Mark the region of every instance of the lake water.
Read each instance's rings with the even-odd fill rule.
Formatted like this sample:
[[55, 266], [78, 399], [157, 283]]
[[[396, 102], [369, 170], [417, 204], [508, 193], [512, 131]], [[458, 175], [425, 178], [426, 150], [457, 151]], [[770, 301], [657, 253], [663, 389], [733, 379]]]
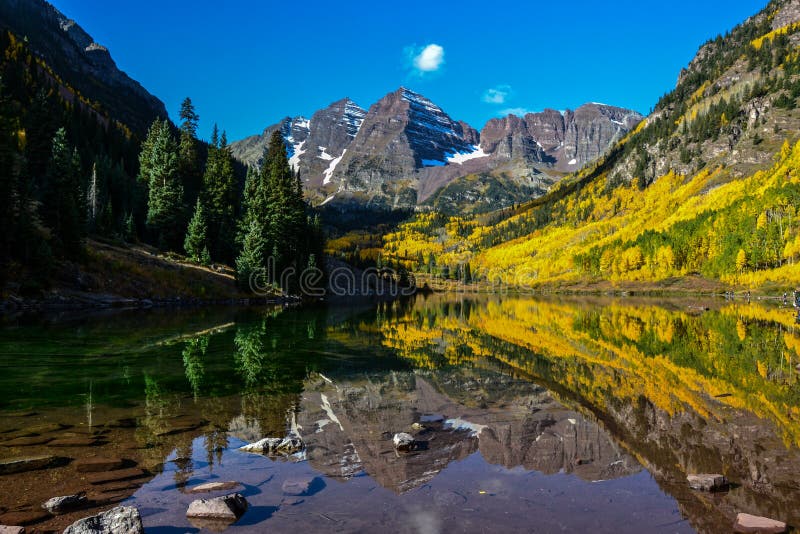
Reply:
[[[69, 459], [69, 464], [0, 476], [0, 524], [27, 523], [43, 530], [58, 530], [78, 519], [122, 503], [139, 508], [147, 533], [199, 532], [210, 525], [190, 523], [184, 515], [191, 500], [228, 493], [192, 494], [191, 488], [208, 481], [235, 481], [250, 505], [246, 514], [225, 532], [728, 532], [738, 511], [800, 524], [800, 385], [795, 367], [800, 361], [800, 333], [791, 310], [772, 305], [730, 303], [720, 300], [546, 299], [433, 295], [385, 304], [261, 310], [214, 309], [128, 312], [80, 317], [6, 321], [0, 329], [0, 461], [48, 454]], [[293, 429], [303, 437], [307, 450], [288, 457], [273, 458], [238, 451], [239, 446], [266, 436], [283, 436]], [[91, 506], [59, 517], [42, 513], [41, 503], [51, 497], [85, 490]], [[724, 473], [733, 483], [728, 491], [707, 494], [688, 489], [687, 473]], [[412, 453], [395, 453], [390, 439], [395, 432], [412, 432], [422, 445]]]

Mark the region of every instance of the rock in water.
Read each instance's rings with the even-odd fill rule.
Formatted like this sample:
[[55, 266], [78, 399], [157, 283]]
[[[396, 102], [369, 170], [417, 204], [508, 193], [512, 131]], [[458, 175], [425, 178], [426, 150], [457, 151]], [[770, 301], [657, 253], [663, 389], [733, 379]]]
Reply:
[[311, 477], [303, 477], [305, 478], [286, 479], [282, 485], [282, 490], [285, 495], [294, 496], [301, 496], [308, 495], [309, 492], [316, 479]]
[[695, 490], [708, 491], [720, 490], [727, 486], [728, 482], [724, 476], [720, 474], [697, 474], [695, 475], [688, 475], [687, 480], [691, 488]]
[[136, 463], [119, 458], [93, 457], [91, 458], [79, 459], [74, 462], [74, 465], [79, 473], [85, 473], [104, 472], [123, 468], [127, 464], [134, 464]]
[[44, 509], [53, 514], [62, 514], [75, 509], [85, 506], [88, 502], [88, 500], [84, 493], [81, 493], [73, 495], [63, 496], [51, 498], [42, 505]]
[[239, 448], [243, 451], [262, 454], [269, 454], [273, 455], [278, 454], [290, 455], [305, 449], [305, 444], [301, 438], [297, 436], [290, 435], [284, 438], [266, 438]]
[[733, 531], [738, 533], [767, 534], [777, 534], [786, 532], [787, 527], [786, 523], [765, 517], [756, 516], [744, 513], [739, 513], [733, 526]]
[[210, 482], [191, 487], [186, 489], [186, 493], [205, 493], [215, 491], [231, 490], [241, 486], [241, 484], [235, 481], [225, 481], [223, 482]]
[[140, 515], [137, 509], [133, 507], [117, 507], [98, 515], [85, 518], [78, 521], [69, 526], [64, 530], [63, 534], [143, 534], [144, 531]]
[[239, 493], [235, 493], [220, 497], [209, 499], [201, 499], [193, 501], [188, 508], [186, 514], [192, 525], [198, 528], [219, 531], [223, 530], [228, 526], [238, 520], [247, 510], [248, 504], [245, 498]]
[[414, 437], [407, 433], [398, 433], [393, 436], [393, 444], [396, 450], [401, 451], [410, 451], [414, 446], [415, 442]]
[[4, 475], [49, 468], [62, 466], [70, 462], [69, 458], [53, 456], [34, 456], [30, 457], [14, 458], [0, 461], [0, 475]]

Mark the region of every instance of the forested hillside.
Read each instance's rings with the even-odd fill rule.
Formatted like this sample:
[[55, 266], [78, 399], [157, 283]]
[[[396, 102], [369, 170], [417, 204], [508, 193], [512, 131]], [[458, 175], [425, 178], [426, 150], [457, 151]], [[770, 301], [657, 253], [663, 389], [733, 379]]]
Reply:
[[729, 32], [706, 43], [679, 79], [676, 89], [661, 98], [653, 113], [599, 161], [563, 181], [547, 195], [521, 207], [480, 217], [449, 217], [433, 214], [421, 215], [385, 238], [384, 262], [458, 279], [468, 278], [520, 285], [568, 286], [589, 281], [657, 282], [695, 274], [733, 286], [757, 286], [772, 283], [785, 288], [800, 280], [800, 218], [800, 145], [800, 117], [796, 101], [800, 95], [799, 2], [779, 0], [771, 2], [763, 11]]
[[[67, 62], [58, 71], [27, 40], [8, 30], [0, 35], [0, 196], [5, 203], [0, 213], [0, 295], [41, 295], [47, 291], [67, 288], [83, 292], [114, 291], [128, 285], [112, 285], [107, 270], [130, 271], [142, 287], [126, 289], [126, 296], [147, 297], [149, 287], [158, 295], [205, 297], [212, 286], [217, 297], [239, 294], [230, 277], [221, 276], [225, 265], [239, 265], [240, 290], [248, 292], [252, 272], [266, 267], [271, 256], [279, 269], [322, 264], [322, 235], [305, 202], [297, 174], [292, 171], [281, 139], [271, 145], [261, 169], [252, 169], [245, 184], [244, 171], [234, 160], [224, 132], [215, 126], [209, 143], [198, 139], [198, 114], [188, 97], [180, 108], [180, 124], [176, 126], [165, 116], [156, 118], [146, 132], [139, 133], [141, 121], [150, 120], [151, 110], [140, 110], [131, 126], [119, 118], [130, 118], [133, 107], [118, 114], [108, 102], [93, 101], [67, 81], [76, 75]], [[209, 274], [192, 289], [176, 278], [166, 286], [156, 273], [164, 262], [193, 281], [201, 271]], [[108, 247], [96, 245], [98, 241], [112, 246], [150, 245], [131, 249], [131, 254], [111, 254]], [[218, 265], [212, 270], [183, 269], [184, 259], [202, 266]], [[296, 290], [295, 285], [274, 290]], [[277, 280], [265, 280], [272, 288]], [[147, 255], [162, 255], [157, 261]], [[145, 275], [152, 270], [152, 281]]]

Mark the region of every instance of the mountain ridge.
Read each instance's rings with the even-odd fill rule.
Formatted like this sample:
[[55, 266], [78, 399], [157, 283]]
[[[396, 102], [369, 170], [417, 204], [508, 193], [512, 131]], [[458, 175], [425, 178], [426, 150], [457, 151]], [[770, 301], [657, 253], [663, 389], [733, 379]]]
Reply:
[[[491, 120], [479, 131], [463, 121], [453, 119], [440, 107], [422, 95], [402, 86], [364, 110], [348, 98], [338, 100], [310, 117], [287, 117], [258, 134], [230, 144], [234, 156], [247, 165], [258, 165], [269, 137], [276, 130], [281, 129], [294, 169], [300, 172], [308, 196], [316, 204], [353, 202], [392, 209], [417, 207], [429, 203], [437, 191], [468, 176], [477, 175], [500, 184], [503, 193], [498, 198], [503, 206], [526, 200], [545, 191], [565, 173], [594, 160], [639, 122], [643, 116], [634, 111], [598, 103], [587, 103], [572, 111], [557, 112], [549, 109], [519, 117], [512, 115]], [[333, 118], [343, 116], [343, 108], [348, 106], [356, 120], [337, 123]], [[295, 124], [302, 124], [309, 131], [295, 132]]]
[[[697, 287], [792, 288], [800, 276], [800, 230], [796, 216], [800, 211], [800, 105], [800, 0], [773, 0], [760, 12], [725, 34], [707, 42], [679, 77], [676, 87], [660, 99], [652, 114], [592, 164], [568, 176], [542, 196], [516, 207], [469, 218], [450, 218], [441, 213], [420, 215], [385, 238], [383, 260], [414, 271], [459, 278], [465, 271], [479, 281], [529, 287], [568, 288], [615, 287], [675, 287], [683, 281], [701, 279]], [[433, 256], [434, 262], [419, 261]]]
[[97, 112], [105, 112], [130, 128], [139, 135], [143, 135], [155, 118], [167, 118], [168, 114], [162, 101], [147, 91], [141, 84], [119, 69], [107, 48], [96, 42], [75, 20], [71, 19], [45, 0], [4, 0], [0, 5], [0, 29], [9, 31], [25, 39], [30, 47], [71, 87], [91, 102]]

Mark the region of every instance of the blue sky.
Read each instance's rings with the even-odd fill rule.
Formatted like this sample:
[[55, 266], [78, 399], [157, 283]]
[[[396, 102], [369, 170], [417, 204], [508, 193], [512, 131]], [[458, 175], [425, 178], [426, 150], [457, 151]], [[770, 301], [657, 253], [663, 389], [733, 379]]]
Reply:
[[430, 98], [454, 118], [464, 120], [480, 129], [488, 119], [508, 111], [574, 108], [592, 100], [648, 112], [660, 95], [673, 87], [679, 73], [704, 41], [724, 32], [762, 8], [767, 0], [675, 0], [668, 2], [615, 1], [485, 1], [326, 2], [169, 0], [126, 2], [103, 0], [51, 0], [55, 6], [84, 27], [98, 42], [108, 47], [118, 66], [163, 100], [174, 119], [183, 96], [191, 96], [201, 117], [201, 137], [207, 137], [214, 121], [234, 140], [257, 132], [287, 115], [307, 115], [347, 95], [365, 108], [401, 84]]

